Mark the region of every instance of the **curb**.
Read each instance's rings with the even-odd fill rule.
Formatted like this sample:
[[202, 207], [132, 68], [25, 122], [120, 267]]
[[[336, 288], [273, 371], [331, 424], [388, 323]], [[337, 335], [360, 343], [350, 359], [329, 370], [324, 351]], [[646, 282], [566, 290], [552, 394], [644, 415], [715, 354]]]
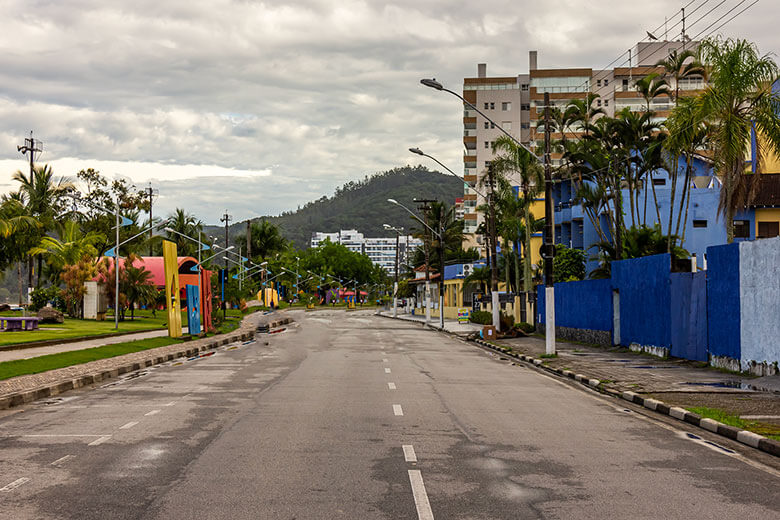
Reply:
[[[58, 395], [68, 391], [101, 382], [111, 378], [158, 364], [184, 357], [191, 357], [207, 350], [211, 350], [236, 341], [247, 341], [255, 338], [256, 333], [253, 326], [248, 331], [227, 333], [224, 337], [216, 337], [202, 346], [187, 348], [162, 356], [149, 356], [146, 360], [125, 364], [120, 366], [71, 379], [30, 390], [0, 396], [0, 410], [7, 409], [29, 403], [33, 401]], [[291, 318], [284, 318], [267, 324], [271, 328], [292, 322]]]
[[480, 339], [472, 340], [479, 345], [531, 364], [538, 368], [576, 381], [587, 387], [607, 395], [634, 403], [648, 409], [723, 436], [772, 455], [780, 457], [780, 442], [765, 437], [749, 431], [730, 426], [708, 418], [703, 418], [696, 414], [679, 407], [673, 407], [661, 401], [643, 397], [633, 392], [628, 391], [622, 392], [604, 388], [600, 380], [589, 378], [584, 375], [575, 373], [569, 370], [548, 367], [543, 364], [543, 360], [522, 354], [514, 353], [510, 349], [492, 344]]

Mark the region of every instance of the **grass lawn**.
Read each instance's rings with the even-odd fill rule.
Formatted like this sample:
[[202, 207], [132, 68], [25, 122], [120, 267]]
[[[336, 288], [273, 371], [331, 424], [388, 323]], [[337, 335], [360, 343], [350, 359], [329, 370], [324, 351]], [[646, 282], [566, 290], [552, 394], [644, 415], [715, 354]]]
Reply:
[[181, 340], [167, 337], [159, 337], [127, 342], [80, 350], [36, 357], [29, 359], [17, 360], [0, 363], [0, 380], [23, 375], [33, 374], [107, 358], [169, 345], [182, 342]]
[[765, 436], [765, 437], [780, 441], [780, 427], [764, 423], [754, 421], [742, 420], [739, 416], [730, 414], [723, 410], [714, 408], [704, 407], [687, 407], [688, 410], [699, 415], [704, 418], [712, 419], [727, 425], [746, 430]]

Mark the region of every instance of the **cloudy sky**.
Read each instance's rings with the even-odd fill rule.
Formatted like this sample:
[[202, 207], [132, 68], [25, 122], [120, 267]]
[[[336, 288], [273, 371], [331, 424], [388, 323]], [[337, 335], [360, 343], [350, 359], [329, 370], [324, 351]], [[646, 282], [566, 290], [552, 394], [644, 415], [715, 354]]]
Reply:
[[[465, 76], [475, 76], [477, 62], [488, 62], [488, 75], [513, 75], [528, 71], [528, 50], [539, 50], [539, 68], [576, 66], [603, 67], [669, 18], [677, 22], [681, 6], [689, 4], [689, 35], [706, 34], [732, 16], [715, 21], [737, 5], [734, 15], [755, 0], [591, 0], [484, 0], [463, 2], [452, 0], [279, 0], [271, 2], [248, 0], [0, 0], [0, 193], [14, 189], [10, 174], [27, 166], [16, 148], [31, 131], [45, 143], [41, 161], [52, 164], [58, 175], [74, 175], [79, 169], [93, 167], [108, 175], [124, 175], [141, 188], [151, 181], [160, 193], [155, 213], [164, 214], [180, 205], [212, 224], [226, 208], [237, 220], [289, 210], [327, 194], [346, 181], [414, 162], [407, 149], [416, 145], [459, 171], [462, 167], [462, 112], [455, 98], [418, 85], [420, 77], [434, 77], [457, 92]], [[766, 53], [780, 50], [780, 35], [775, 27], [780, 8], [775, 0], [762, 0], [719, 31], [726, 36], [749, 37]]]

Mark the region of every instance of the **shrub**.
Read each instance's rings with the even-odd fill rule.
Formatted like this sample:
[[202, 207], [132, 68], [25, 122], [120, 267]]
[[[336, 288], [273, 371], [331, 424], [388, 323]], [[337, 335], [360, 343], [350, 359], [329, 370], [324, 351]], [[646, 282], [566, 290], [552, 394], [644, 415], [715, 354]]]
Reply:
[[469, 318], [471, 322], [484, 325], [488, 325], [492, 324], [492, 313], [487, 311], [472, 311]]
[[500, 325], [502, 331], [506, 331], [512, 329], [514, 326], [514, 320], [513, 316], [507, 315], [503, 313], [500, 313]]
[[535, 329], [534, 325], [526, 322], [521, 322], [515, 325], [521, 330], [526, 333], [530, 333], [534, 331]]
[[29, 308], [33, 311], [37, 311], [46, 306], [50, 302], [52, 302], [55, 308], [59, 308], [64, 302], [60, 296], [60, 289], [54, 285], [46, 288], [40, 288], [34, 289], [30, 296], [31, 303]]

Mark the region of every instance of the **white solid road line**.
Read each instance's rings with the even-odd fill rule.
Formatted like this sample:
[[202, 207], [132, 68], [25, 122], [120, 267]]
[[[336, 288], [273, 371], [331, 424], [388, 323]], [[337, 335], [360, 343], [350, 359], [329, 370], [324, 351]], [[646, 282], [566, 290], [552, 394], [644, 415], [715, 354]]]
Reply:
[[0, 488], [0, 492], [7, 492], [17, 488], [22, 485], [30, 481], [30, 479], [26, 477], [22, 477], [10, 483], [2, 488]]
[[401, 405], [397, 404], [394, 404], [393, 407], [394, 415], [397, 416], [403, 416], [403, 413]]
[[391, 373], [391, 369], [389, 368], [385, 368], [384, 370], [386, 374], [390, 374]]
[[391, 382], [388, 383], [388, 388], [391, 390], [396, 390], [396, 386], [395, 383]]
[[412, 445], [402, 445], [404, 456], [406, 462], [417, 462], [416, 454]]
[[121, 429], [128, 429], [138, 424], [138, 421], [131, 421], [120, 427], [118, 428]]
[[408, 470], [409, 477], [419, 520], [434, 520], [434, 518], [424, 484], [420, 470]]
[[146, 413], [145, 416], [150, 416], [155, 415], [161, 411], [158, 409], [157, 409]]
[[96, 446], [101, 444], [105, 442], [111, 438], [111, 436], [109, 435], [105, 435], [88, 444], [88, 446]]
[[66, 455], [56, 460], [51, 463], [49, 464], [53, 466], [58, 466], [70, 459], [74, 457], [74, 455]]

